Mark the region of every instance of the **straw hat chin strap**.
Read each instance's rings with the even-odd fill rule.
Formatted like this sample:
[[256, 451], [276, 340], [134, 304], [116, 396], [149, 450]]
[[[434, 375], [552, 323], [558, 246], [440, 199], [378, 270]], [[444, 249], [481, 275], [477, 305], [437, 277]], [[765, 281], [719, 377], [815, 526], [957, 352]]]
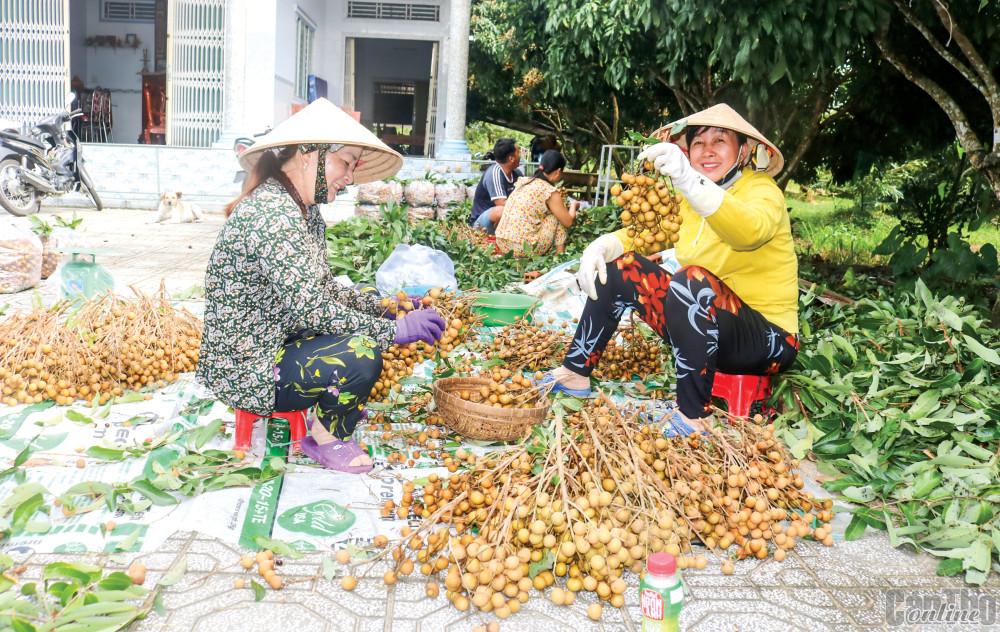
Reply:
[[743, 149], [746, 144], [740, 146], [738, 155], [732, 167], [728, 170], [725, 175], [714, 183], [724, 189], [725, 189], [732, 185], [738, 178], [742, 171], [743, 165], [744, 167]]
[[310, 143], [299, 145], [298, 149], [300, 153], [305, 154], [318, 150], [317, 166], [314, 197], [315, 204], [324, 204], [329, 202], [329, 188], [327, 180], [325, 168], [327, 153], [331, 151], [336, 152], [344, 146], [340, 144], [323, 144]]

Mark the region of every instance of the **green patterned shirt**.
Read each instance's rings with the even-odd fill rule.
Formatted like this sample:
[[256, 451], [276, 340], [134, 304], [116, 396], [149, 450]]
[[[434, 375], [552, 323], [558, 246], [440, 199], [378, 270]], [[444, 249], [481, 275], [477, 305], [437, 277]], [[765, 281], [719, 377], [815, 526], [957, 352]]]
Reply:
[[304, 218], [297, 204], [276, 180], [267, 180], [236, 206], [219, 234], [206, 270], [204, 327], [197, 376], [219, 400], [231, 406], [257, 414], [272, 413], [275, 399], [275, 356], [288, 336], [307, 329], [319, 334], [363, 334], [372, 338], [384, 350], [395, 340], [396, 324], [379, 316], [383, 311], [376, 294], [365, 294], [340, 286], [333, 278], [326, 259], [325, 222], [316, 206], [310, 206]]

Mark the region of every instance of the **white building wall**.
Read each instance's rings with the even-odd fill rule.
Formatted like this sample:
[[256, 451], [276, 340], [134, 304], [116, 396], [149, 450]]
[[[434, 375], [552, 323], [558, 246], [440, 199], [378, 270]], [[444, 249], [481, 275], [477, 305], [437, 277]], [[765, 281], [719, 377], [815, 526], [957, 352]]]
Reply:
[[278, 0], [244, 0], [251, 9], [245, 11], [245, 31], [241, 36], [245, 57], [245, 63], [242, 68], [233, 69], [233, 81], [242, 82], [242, 96], [234, 106], [242, 110], [235, 118], [238, 122], [236, 132], [245, 135], [257, 133], [276, 123], [275, 117], [276, 91], [275, 71], [277, 54], [275, 30]]
[[[301, 10], [317, 24], [316, 35], [313, 44], [313, 73], [327, 81], [327, 98], [339, 105], [344, 104], [345, 43], [347, 37], [435, 41], [439, 42], [437, 94], [438, 98], [437, 139], [444, 138], [444, 111], [446, 107], [448, 54], [448, 2], [441, 0], [441, 20], [437, 22], [410, 22], [399, 20], [373, 20], [347, 19], [347, 0], [233, 0], [235, 9], [246, 12], [246, 32], [242, 36], [246, 53], [245, 69], [236, 71], [233, 80], [241, 80], [243, 86], [242, 111], [235, 116], [237, 132], [241, 134], [257, 133], [268, 126], [272, 127], [290, 116], [292, 104], [298, 101], [295, 96], [295, 51], [297, 10]], [[402, 69], [406, 60], [399, 60]]]
[[276, 42], [274, 119], [276, 123], [290, 116], [292, 103], [305, 103], [305, 99], [298, 99], [295, 95], [295, 87], [297, 18], [299, 10], [317, 26], [313, 44], [312, 74], [325, 78], [330, 70], [327, 68], [328, 60], [323, 53], [330, 33], [324, 27], [327, 22], [328, 3], [324, 0], [277, 0], [277, 18], [275, 26]]

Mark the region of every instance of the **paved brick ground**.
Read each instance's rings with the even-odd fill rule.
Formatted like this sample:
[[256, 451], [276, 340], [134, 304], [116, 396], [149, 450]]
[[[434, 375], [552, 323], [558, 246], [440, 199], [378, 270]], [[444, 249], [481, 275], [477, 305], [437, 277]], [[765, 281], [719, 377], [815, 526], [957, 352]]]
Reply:
[[[242, 551], [195, 533], [180, 533], [166, 542], [158, 551], [146, 554], [113, 557], [112, 562], [125, 566], [138, 557], [148, 566], [147, 585], [153, 585], [173, 564], [186, 564], [187, 571], [180, 582], [163, 590], [164, 616], [153, 614], [132, 630], [154, 632], [214, 632], [230, 630], [270, 632], [293, 629], [298, 632], [367, 631], [402, 632], [467, 631], [492, 616], [457, 612], [442, 595], [432, 601], [424, 596], [423, 580], [412, 576], [387, 589], [381, 582], [382, 567], [375, 566], [353, 593], [341, 590], [337, 578], [328, 583], [321, 574], [322, 554], [310, 554], [299, 560], [286, 560], [280, 571], [288, 585], [281, 591], [267, 591], [264, 600], [255, 603], [251, 589], [233, 589], [234, 578], [248, 577], [238, 563]], [[723, 576], [715, 559], [703, 570], [683, 573], [691, 593], [681, 615], [682, 630], [702, 632], [756, 632], [872, 630], [996, 630], [994, 626], [889, 626], [886, 616], [887, 591], [899, 590], [908, 595], [929, 595], [963, 586], [961, 580], [934, 576], [935, 562], [931, 557], [890, 548], [886, 535], [879, 533], [829, 548], [813, 543], [803, 543], [783, 562], [750, 560], [737, 563], [733, 576]], [[589, 600], [581, 598], [571, 607], [558, 607], [543, 598], [534, 598], [519, 613], [502, 623], [502, 631], [565, 631], [569, 632], [636, 631], [640, 629], [636, 577], [630, 576], [625, 610], [606, 609], [601, 623], [591, 622], [585, 615]], [[101, 563], [109, 561], [105, 555], [34, 555], [20, 559], [29, 566], [25, 578], [38, 577], [45, 562], [61, 560]], [[1000, 582], [995, 574], [982, 593], [1000, 601]]]

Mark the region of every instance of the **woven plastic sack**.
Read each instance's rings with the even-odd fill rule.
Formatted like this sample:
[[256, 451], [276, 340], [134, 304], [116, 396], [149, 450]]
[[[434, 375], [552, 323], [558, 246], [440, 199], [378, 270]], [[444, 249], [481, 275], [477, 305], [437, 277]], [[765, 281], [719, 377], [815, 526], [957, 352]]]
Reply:
[[435, 185], [431, 182], [423, 180], [418, 180], [408, 183], [404, 189], [404, 198], [407, 203], [412, 206], [424, 207], [433, 205], [435, 200]]
[[400, 182], [396, 181], [392, 181], [388, 183], [391, 193], [392, 201], [397, 204], [401, 204], [403, 201], [403, 186]]
[[355, 207], [355, 216], [371, 219], [377, 219], [381, 217], [381, 207], [376, 205], [368, 204], [360, 204]]
[[396, 203], [400, 203], [403, 198], [403, 187], [399, 182], [395, 181], [388, 182], [384, 181], [376, 181], [359, 185], [358, 186], [357, 200], [359, 204], [372, 205], [376, 205]]
[[436, 219], [441, 220], [446, 220], [451, 213], [458, 213], [462, 211], [462, 207], [458, 206], [438, 206], [436, 210]]
[[42, 244], [38, 236], [33, 233], [28, 226], [12, 218], [0, 218], [0, 294], [17, 292], [34, 287], [41, 281], [43, 250]]
[[408, 217], [411, 222], [435, 218], [435, 211], [434, 207], [428, 206], [412, 206], [408, 208]]
[[376, 287], [385, 294], [391, 294], [403, 288], [426, 288], [439, 287], [449, 289], [457, 289], [458, 285], [454, 273], [454, 264], [445, 252], [420, 245], [398, 244], [393, 251], [376, 272]]
[[456, 183], [444, 183], [435, 185], [435, 198], [438, 207], [442, 207], [456, 205], [462, 203], [466, 198], [466, 190], [464, 186]]

